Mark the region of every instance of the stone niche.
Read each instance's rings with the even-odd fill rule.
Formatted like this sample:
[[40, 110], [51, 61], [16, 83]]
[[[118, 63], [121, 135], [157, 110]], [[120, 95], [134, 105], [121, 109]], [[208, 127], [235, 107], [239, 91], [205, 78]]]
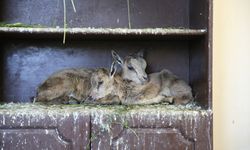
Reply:
[[[187, 149], [208, 150], [212, 149], [212, 39], [212, 0], [94, 0], [74, 1], [76, 12], [74, 12], [71, 1], [67, 0], [64, 7], [63, 0], [34, 0], [30, 1], [0, 0], [0, 9], [0, 102], [4, 103], [0, 107], [0, 148], [7, 149], [113, 149], [160, 149], [176, 150]], [[142, 49], [146, 52], [145, 58], [148, 62], [147, 73], [155, 72], [167, 68], [190, 84], [193, 90], [196, 105], [176, 106], [162, 104], [145, 106], [124, 106], [64, 105], [48, 106], [31, 103], [31, 99], [36, 93], [36, 87], [52, 73], [61, 69], [73, 67], [85, 67], [89, 68], [104, 67], [109, 67], [112, 61], [110, 50], [116, 50], [122, 57]], [[64, 11], [66, 11], [67, 29], [64, 28]], [[63, 45], [63, 36], [66, 32], [66, 43]]]

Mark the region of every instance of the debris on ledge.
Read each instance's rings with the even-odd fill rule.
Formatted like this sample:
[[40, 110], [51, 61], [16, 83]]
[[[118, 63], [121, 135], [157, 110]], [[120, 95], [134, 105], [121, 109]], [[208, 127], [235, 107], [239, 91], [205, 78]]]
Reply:
[[[161, 36], [168, 35], [202, 35], [206, 34], [207, 30], [205, 29], [192, 29], [172, 28], [153, 28], [137, 29], [117, 28], [67, 28], [66, 31], [67, 34], [72, 34], [89, 35], [87, 34], [94, 35], [144, 35], [157, 35]], [[39, 34], [37, 33], [44, 34], [63, 34], [65, 30], [66, 29], [61, 28], [57, 27], [59, 28], [35, 27], [1, 27], [0, 25], [0, 33], [14, 33]]]
[[185, 106], [181, 105], [177, 106], [173, 105], [158, 104], [152, 105], [127, 105], [129, 106], [123, 105], [96, 105], [92, 104], [74, 105], [47, 105], [36, 103], [38, 104], [20, 103], [6, 103], [8, 104], [4, 104], [0, 105], [0, 114], [6, 113], [11, 114], [33, 114], [31, 115], [46, 113], [58, 114], [56, 113], [66, 114], [78, 112], [79, 113], [87, 113], [92, 114], [97, 112], [97, 115], [99, 112], [110, 113], [116, 113], [120, 114], [133, 113], [151, 113], [149, 114], [158, 113], [170, 113], [175, 112], [184, 113], [203, 113], [208, 111], [210, 110], [205, 110], [201, 108], [201, 107], [191, 103]]

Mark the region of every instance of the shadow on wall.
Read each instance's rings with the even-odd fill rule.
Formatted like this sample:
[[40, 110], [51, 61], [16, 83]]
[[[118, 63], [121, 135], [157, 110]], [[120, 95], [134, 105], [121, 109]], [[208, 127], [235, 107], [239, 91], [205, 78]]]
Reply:
[[5, 6], [4, 3], [6, 2], [1, 0], [0, 3], [0, 23], [3, 22], [4, 10], [3, 6], [4, 7]]

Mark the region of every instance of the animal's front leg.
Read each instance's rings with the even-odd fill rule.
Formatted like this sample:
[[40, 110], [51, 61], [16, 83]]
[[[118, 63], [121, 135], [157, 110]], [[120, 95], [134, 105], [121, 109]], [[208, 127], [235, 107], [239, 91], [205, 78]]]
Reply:
[[166, 97], [162, 99], [161, 102], [166, 102], [170, 104], [174, 103], [174, 97], [172, 97], [168, 96], [170, 97], [163, 96]]
[[79, 99], [81, 99], [76, 96], [75, 95], [72, 91], [68, 96], [67, 100], [68, 99], [66, 102], [68, 104], [78, 104], [79, 103]]
[[120, 104], [121, 102], [120, 98], [118, 96], [112, 95], [114, 96], [110, 95], [108, 96], [107, 96], [103, 98], [97, 100], [96, 103], [101, 104]]
[[132, 101], [132, 102], [134, 101], [136, 103], [141, 103], [145, 102], [150, 103], [150, 101], [155, 102], [161, 101], [165, 96], [159, 95], [159, 91], [158, 89], [160, 88], [148, 88], [142, 91], [138, 94], [136, 95]]
[[159, 95], [155, 97], [150, 99], [141, 99], [133, 101], [130, 101], [126, 104], [154, 104], [162, 102], [166, 97], [161, 95]]

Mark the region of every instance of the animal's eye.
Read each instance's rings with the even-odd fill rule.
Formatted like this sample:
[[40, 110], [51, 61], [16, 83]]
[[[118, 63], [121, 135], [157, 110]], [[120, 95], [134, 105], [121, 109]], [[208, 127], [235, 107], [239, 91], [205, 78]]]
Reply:
[[102, 85], [103, 83], [103, 81], [99, 81], [98, 84], [98, 85]]
[[97, 88], [98, 90], [103, 83], [103, 81], [99, 81], [97, 85]]
[[134, 70], [135, 69], [131, 66], [128, 66], [129, 71], [130, 70]]

